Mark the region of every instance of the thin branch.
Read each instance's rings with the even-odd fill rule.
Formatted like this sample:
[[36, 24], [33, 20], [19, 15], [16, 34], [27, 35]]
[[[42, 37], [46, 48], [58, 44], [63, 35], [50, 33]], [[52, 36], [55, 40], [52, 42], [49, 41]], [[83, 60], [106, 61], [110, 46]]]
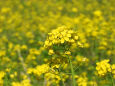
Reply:
[[24, 70], [26, 75], [27, 75], [28, 80], [30, 81], [30, 78], [27, 72], [27, 70], [26, 66], [24, 62], [24, 60], [21, 54], [21, 51], [18, 49], [17, 51], [19, 58]]

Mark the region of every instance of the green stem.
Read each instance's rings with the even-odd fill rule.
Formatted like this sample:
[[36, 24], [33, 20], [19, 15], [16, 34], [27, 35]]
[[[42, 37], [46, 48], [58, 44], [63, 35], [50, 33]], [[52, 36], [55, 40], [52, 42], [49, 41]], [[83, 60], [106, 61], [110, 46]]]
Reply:
[[72, 62], [70, 57], [68, 57], [69, 59], [69, 61], [71, 69], [72, 76], [73, 86], [76, 86], [76, 83], [74, 75], [75, 75], [74, 72]]
[[110, 75], [112, 82], [112, 86], [115, 86], [114, 80], [112, 76], [112, 73], [110, 73]]
[[63, 86], [65, 86], [65, 84], [63, 80], [63, 78], [61, 74], [60, 68], [61, 66], [59, 68], [59, 73]]

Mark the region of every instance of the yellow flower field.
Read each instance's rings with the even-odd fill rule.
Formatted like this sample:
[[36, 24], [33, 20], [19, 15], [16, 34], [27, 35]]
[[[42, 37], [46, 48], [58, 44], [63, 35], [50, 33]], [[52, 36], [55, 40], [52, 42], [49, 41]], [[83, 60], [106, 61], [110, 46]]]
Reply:
[[115, 86], [115, 0], [0, 0], [0, 86]]

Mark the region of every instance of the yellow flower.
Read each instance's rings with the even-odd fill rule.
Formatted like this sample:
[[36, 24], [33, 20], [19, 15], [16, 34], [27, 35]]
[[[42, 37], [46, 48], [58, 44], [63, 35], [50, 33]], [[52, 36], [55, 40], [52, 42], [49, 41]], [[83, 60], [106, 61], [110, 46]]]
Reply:
[[[51, 45], [60, 44], [64, 44], [65, 42], [69, 43], [73, 43], [78, 40], [78, 37], [76, 31], [73, 31], [71, 28], [64, 26], [60, 27], [58, 27], [58, 28], [51, 31], [52, 32], [47, 34], [49, 35], [45, 42], [45, 45], [43, 45], [47, 48], [53, 46]], [[81, 45], [80, 42], [78, 45], [82, 46]]]
[[72, 8], [73, 13], [74, 12], [77, 12], [78, 10], [78, 9], [74, 7], [75, 8]]
[[10, 74], [10, 78], [14, 78], [16, 76], [14, 74]]
[[77, 76], [77, 80], [78, 86], [88, 86], [88, 78], [85, 76], [81, 77], [83, 76]]
[[21, 49], [26, 50], [27, 50], [27, 46], [26, 45], [22, 45], [21, 48]]
[[70, 51], [66, 51], [65, 54], [70, 55], [72, 53]]
[[20, 82], [12, 82], [12, 86], [31, 86], [30, 81], [31, 80], [25, 79]]
[[28, 74], [29, 74], [33, 73], [39, 77], [40, 76], [45, 73], [49, 71], [49, 65], [47, 64], [42, 64], [44, 65], [39, 65], [35, 67], [37, 68], [28, 68], [28, 71], [27, 69]]
[[101, 16], [102, 14], [103, 13], [99, 10], [95, 10], [97, 11], [94, 11], [94, 15], [97, 16]]
[[55, 54], [54, 53], [54, 52], [51, 48], [49, 51], [49, 55]]
[[109, 72], [111, 72], [111, 65], [109, 64], [109, 60], [107, 59], [108, 60], [104, 60], [95, 64], [97, 65], [96, 67], [97, 73], [98, 71], [99, 76], [103, 76], [107, 74]]

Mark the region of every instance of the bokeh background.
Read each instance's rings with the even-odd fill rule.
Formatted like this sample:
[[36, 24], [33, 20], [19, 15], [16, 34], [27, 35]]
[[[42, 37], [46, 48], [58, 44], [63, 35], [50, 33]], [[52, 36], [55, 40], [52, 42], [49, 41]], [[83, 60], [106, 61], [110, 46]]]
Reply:
[[[59, 64], [63, 63], [59, 59], [60, 63], [55, 65], [51, 66], [52, 61], [57, 62], [58, 59], [50, 60], [56, 55], [50, 55], [48, 49], [44, 48], [44, 43], [47, 38], [49, 33], [59, 27], [63, 26], [70, 27], [77, 32], [77, 36], [78, 35], [80, 39], [80, 43], [83, 44], [83, 48], [76, 48], [71, 50], [71, 54], [72, 62], [75, 67], [75, 72], [76, 86], [114, 86], [115, 74], [115, 17], [115, 0], [0, 0], [0, 86], [63, 86], [63, 81], [66, 86], [73, 86], [70, 71], [69, 63], [64, 63], [61, 69], [62, 78], [58, 73]], [[106, 61], [100, 64], [100, 69], [96, 68], [96, 63], [101, 61]], [[111, 64], [112, 65], [113, 71], [110, 75], [109, 73], [108, 68]], [[51, 54], [54, 51], [50, 51]], [[99, 71], [101, 72], [99, 77]]]

